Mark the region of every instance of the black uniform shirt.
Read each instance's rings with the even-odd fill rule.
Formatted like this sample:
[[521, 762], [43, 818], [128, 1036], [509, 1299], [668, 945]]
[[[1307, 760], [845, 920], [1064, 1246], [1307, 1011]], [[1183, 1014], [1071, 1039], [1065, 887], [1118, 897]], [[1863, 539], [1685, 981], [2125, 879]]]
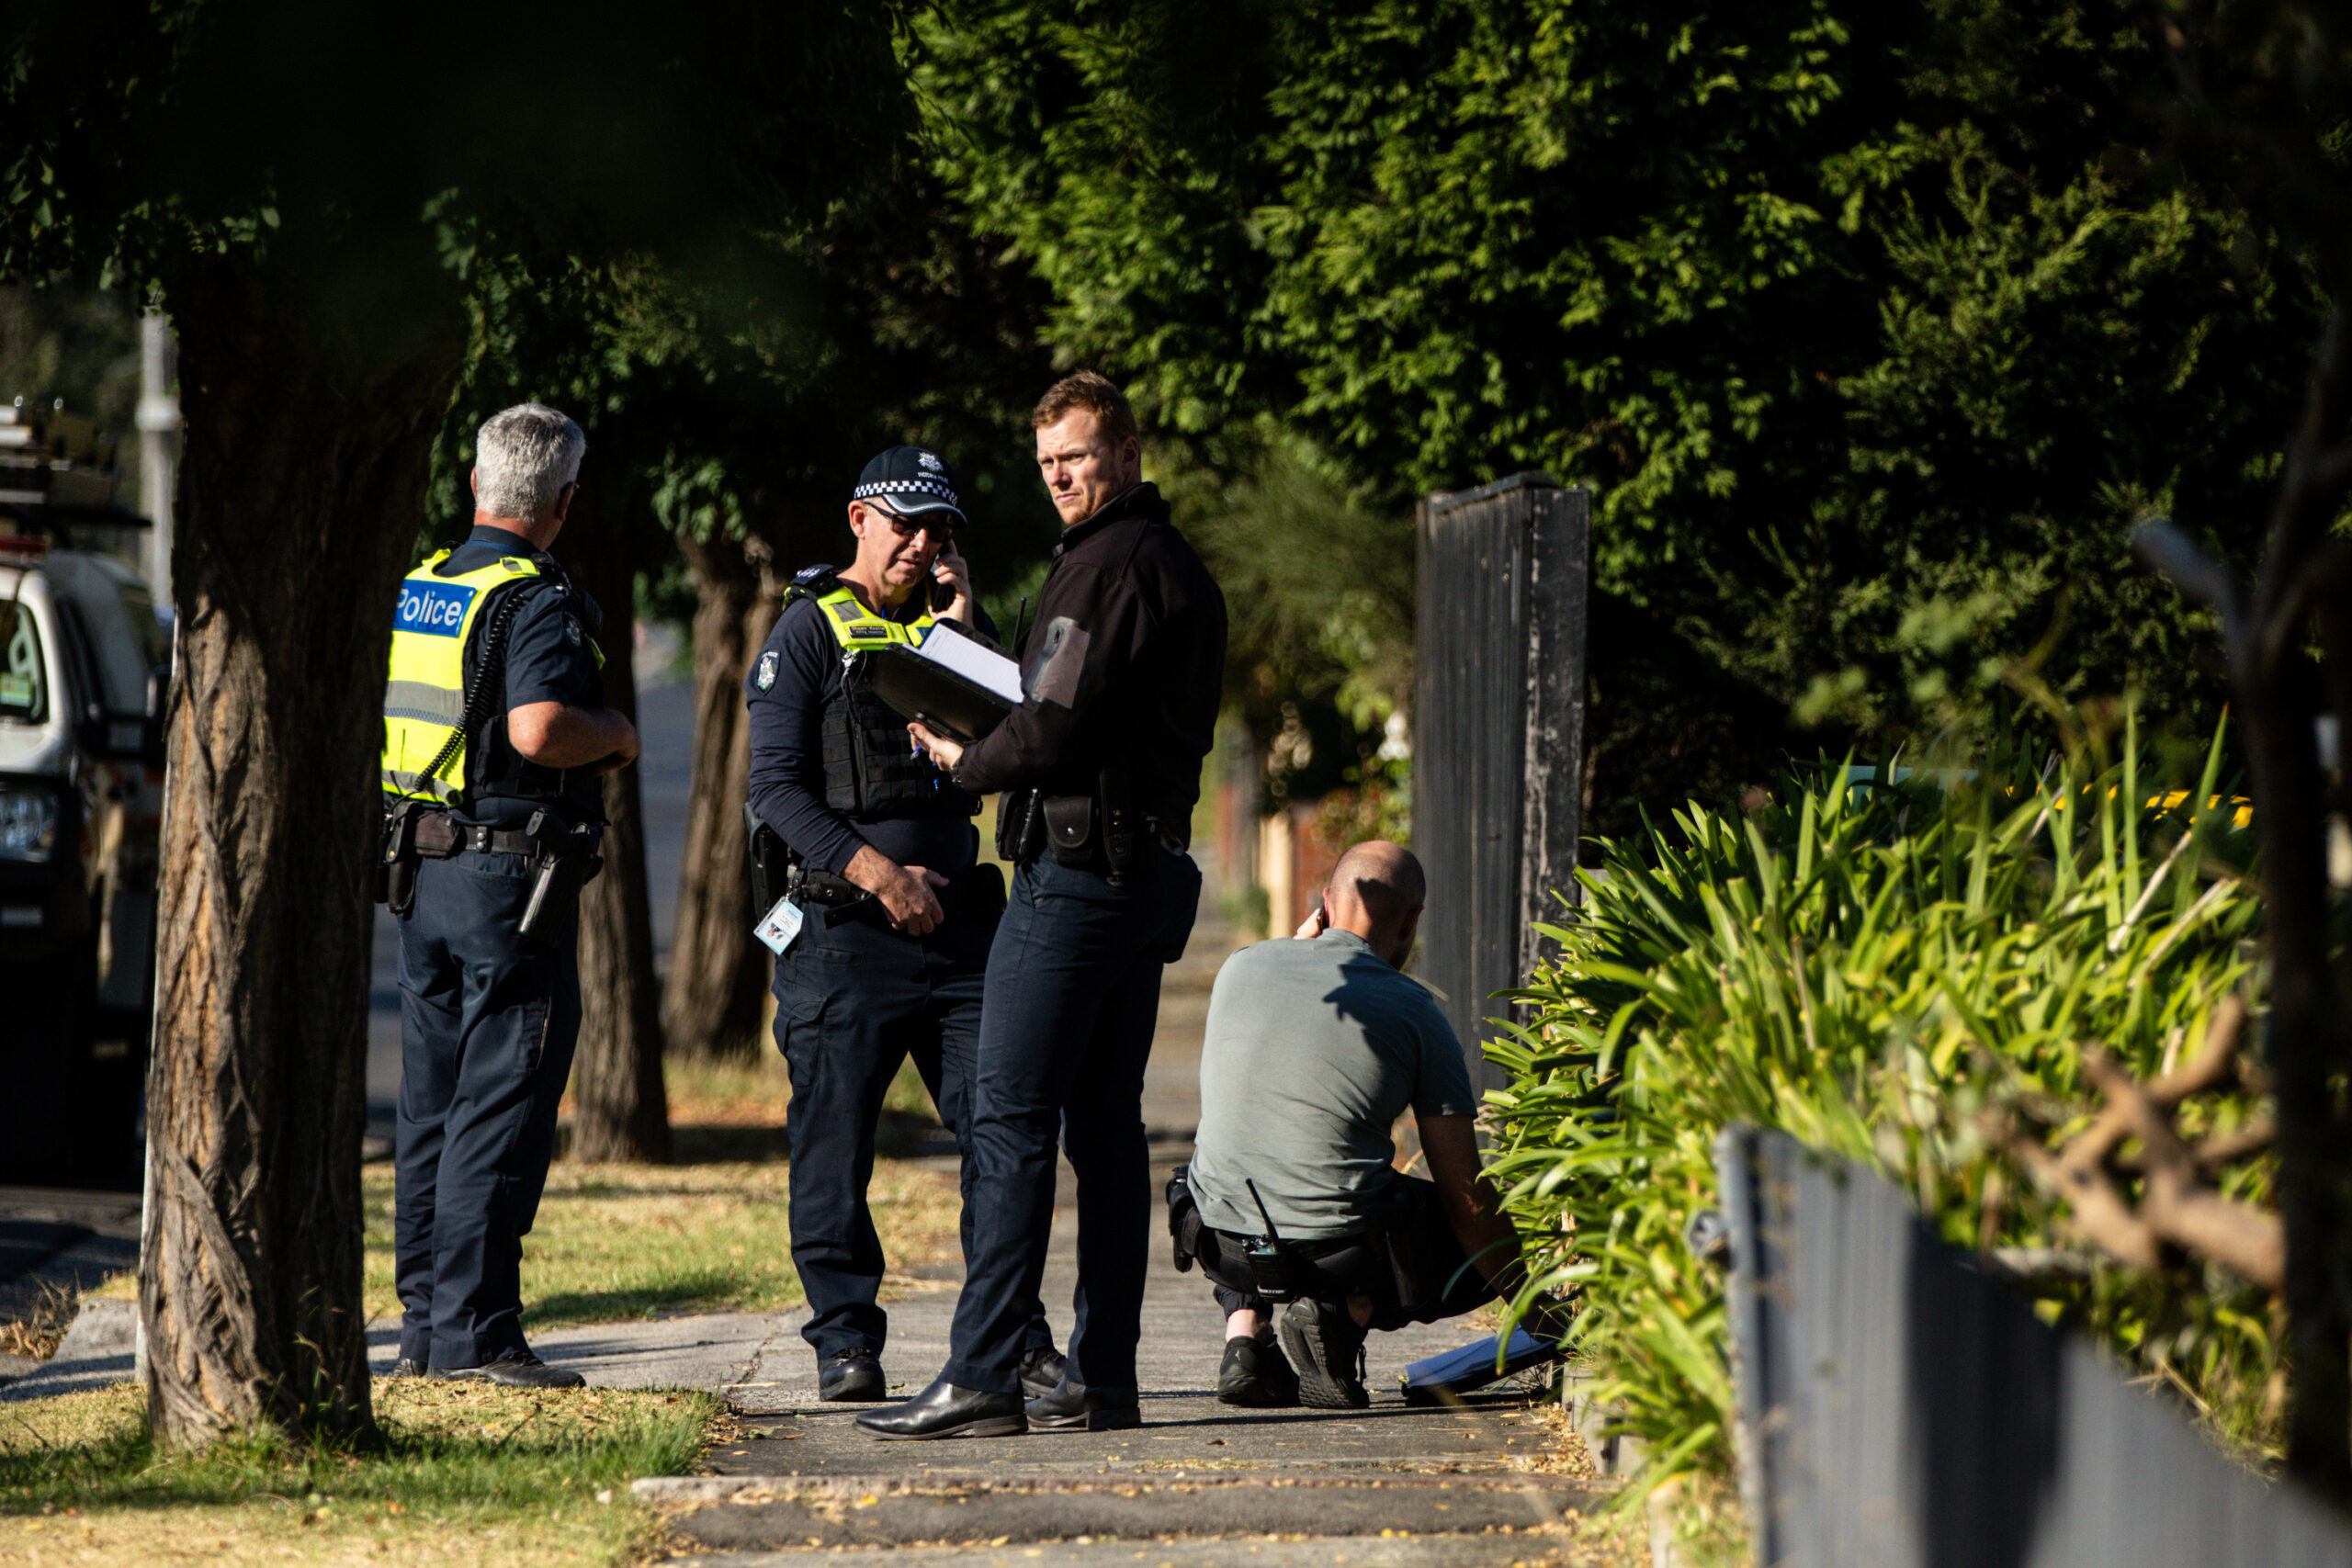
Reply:
[[1067, 531], [1057, 546], [1022, 655], [1025, 700], [996, 728], [964, 751], [956, 781], [978, 793], [1034, 786], [1050, 795], [1092, 794], [1106, 763], [1125, 762], [1136, 808], [1185, 837], [1221, 700], [1227, 616], [1220, 589], [1169, 518], [1169, 508], [1152, 483], [1131, 488]]
[[[497, 703], [481, 736], [480, 758], [469, 760], [469, 774], [477, 779], [514, 779], [522, 768], [506, 735], [506, 714], [515, 707], [550, 701], [590, 710], [605, 706], [603, 681], [595, 654], [589, 646], [592, 626], [602, 618], [591, 598], [571, 583], [552, 557], [533, 549], [523, 536], [506, 529], [477, 525], [436, 571], [449, 577], [487, 567], [504, 555], [532, 560], [543, 574], [501, 592], [521, 596], [506, 635], [503, 700]], [[585, 767], [563, 772], [531, 768], [527, 775], [536, 790], [561, 793], [560, 803], [573, 820], [601, 820], [601, 781]], [[452, 813], [458, 821], [518, 829], [546, 800], [482, 793], [468, 809]], [[477, 620], [464, 655], [464, 678], [471, 688], [493, 604]]]
[[[978, 836], [967, 818], [939, 815], [856, 824], [827, 805], [823, 761], [823, 720], [827, 705], [840, 698], [843, 669], [842, 651], [813, 594], [795, 598], [779, 618], [745, 681], [750, 750], [750, 801], [756, 815], [817, 870], [839, 875], [865, 843], [901, 866], [913, 864], [951, 874], [975, 863]], [[904, 623], [920, 615], [918, 601], [912, 596], [886, 618]], [[992, 637], [994, 624], [976, 609], [977, 627]]]

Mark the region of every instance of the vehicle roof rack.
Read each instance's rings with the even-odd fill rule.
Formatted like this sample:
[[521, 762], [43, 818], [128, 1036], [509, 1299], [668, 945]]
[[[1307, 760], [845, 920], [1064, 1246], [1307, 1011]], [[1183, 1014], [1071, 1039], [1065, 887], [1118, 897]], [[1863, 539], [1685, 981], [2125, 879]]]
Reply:
[[111, 510], [116, 485], [116, 447], [93, 421], [55, 409], [28, 408], [21, 399], [13, 406], [0, 405], [0, 503], [14, 507], [63, 507], [95, 511]]

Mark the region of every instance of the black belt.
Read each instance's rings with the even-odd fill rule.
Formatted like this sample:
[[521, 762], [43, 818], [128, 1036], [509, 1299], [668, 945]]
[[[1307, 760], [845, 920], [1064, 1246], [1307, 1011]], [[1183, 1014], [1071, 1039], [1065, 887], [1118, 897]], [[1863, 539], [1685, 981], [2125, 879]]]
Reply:
[[[1380, 1228], [1336, 1237], [1300, 1239], [1284, 1239], [1283, 1245], [1305, 1261], [1319, 1261], [1356, 1248], [1379, 1245], [1385, 1233]], [[1223, 1244], [1220, 1250], [1232, 1257], [1243, 1257], [1247, 1247], [1261, 1239], [1250, 1235], [1225, 1232], [1211, 1227]]]
[[[1182, 856], [1189, 852], [1188, 839], [1171, 830], [1157, 817], [1148, 815], [1141, 818], [1146, 836], [1171, 855]], [[1107, 857], [1099, 826], [1089, 841], [1088, 869], [1102, 871], [1107, 869]], [[1019, 862], [1024, 865], [1042, 855], [1052, 854], [1050, 844], [1042, 844]]]
[[537, 842], [524, 832], [492, 829], [486, 826], [460, 827], [459, 849], [481, 852], [495, 852], [530, 855], [537, 852]]
[[462, 852], [511, 853], [528, 856], [537, 853], [538, 844], [526, 833], [479, 825], [458, 824], [443, 812], [426, 812], [416, 820], [413, 836], [414, 851], [424, 858], [445, 859]]

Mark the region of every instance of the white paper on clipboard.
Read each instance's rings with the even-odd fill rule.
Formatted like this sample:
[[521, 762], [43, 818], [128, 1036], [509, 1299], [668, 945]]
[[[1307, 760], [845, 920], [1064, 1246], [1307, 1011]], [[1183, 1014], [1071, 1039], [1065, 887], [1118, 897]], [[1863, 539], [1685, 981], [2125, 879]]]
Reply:
[[774, 953], [782, 957], [800, 931], [805, 917], [799, 907], [786, 897], [779, 899], [754, 929], [754, 936]]

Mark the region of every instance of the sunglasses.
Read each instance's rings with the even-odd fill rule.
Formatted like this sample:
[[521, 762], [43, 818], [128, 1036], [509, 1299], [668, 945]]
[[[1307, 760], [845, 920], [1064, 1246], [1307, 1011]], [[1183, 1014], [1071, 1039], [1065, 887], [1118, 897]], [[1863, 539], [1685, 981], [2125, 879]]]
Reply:
[[927, 531], [943, 543], [952, 541], [956, 536], [956, 526], [954, 513], [933, 511], [910, 515], [899, 513], [887, 506], [875, 502], [866, 502], [870, 509], [888, 521], [895, 535], [901, 538], [910, 537], [919, 532]]

